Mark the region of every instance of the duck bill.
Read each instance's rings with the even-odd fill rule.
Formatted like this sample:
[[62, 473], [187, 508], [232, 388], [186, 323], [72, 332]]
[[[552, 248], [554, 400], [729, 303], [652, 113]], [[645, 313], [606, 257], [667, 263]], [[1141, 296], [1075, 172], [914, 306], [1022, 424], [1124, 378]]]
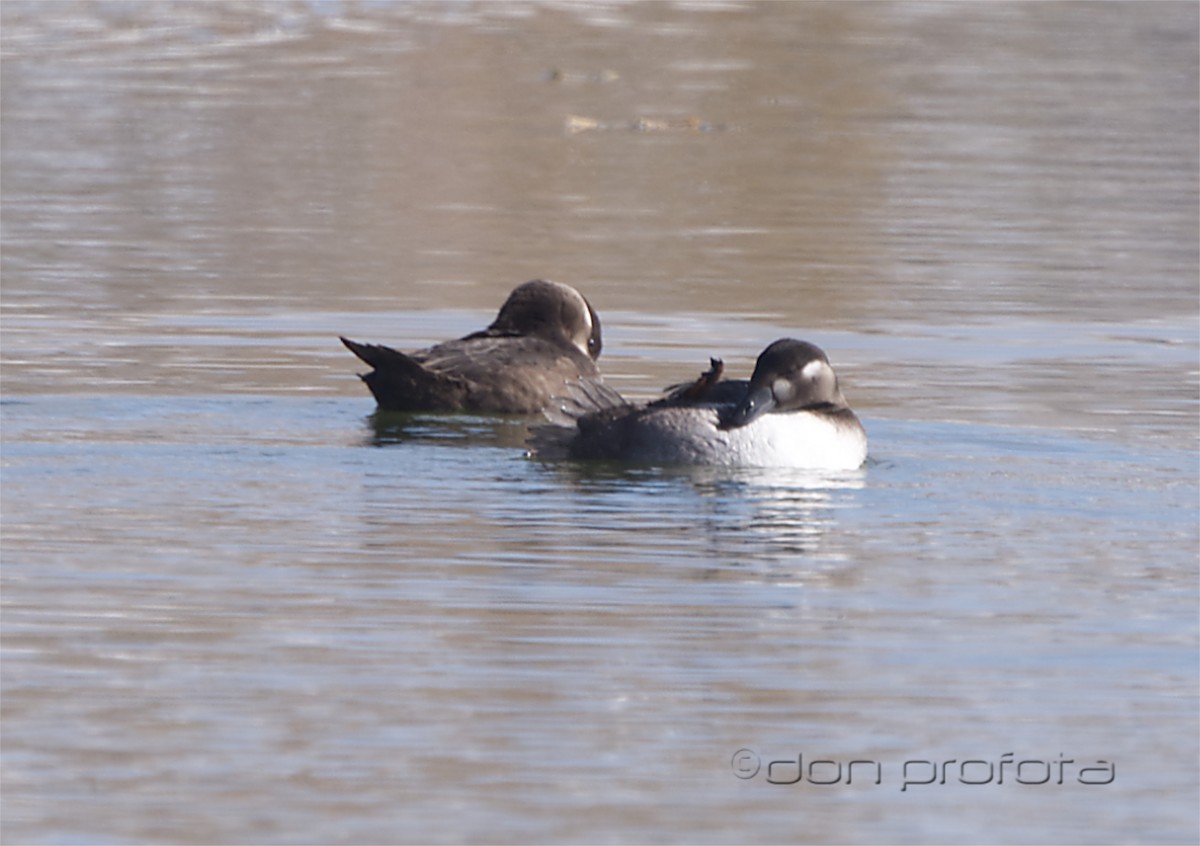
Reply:
[[752, 386], [741, 401], [723, 422], [723, 428], [727, 429], [743, 427], [774, 408], [777, 403], [769, 387], [762, 386], [757, 388]]

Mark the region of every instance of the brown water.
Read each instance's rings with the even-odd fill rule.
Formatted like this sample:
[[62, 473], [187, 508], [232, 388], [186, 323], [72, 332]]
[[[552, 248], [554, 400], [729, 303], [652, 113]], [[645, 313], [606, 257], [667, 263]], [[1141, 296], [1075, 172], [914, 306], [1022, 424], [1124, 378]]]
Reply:
[[[47, 4], [0, 3], [2, 220], [3, 836], [4, 842], [1196, 842], [1199, 321], [1198, 12], [1194, 4], [547, 3]], [[606, 376], [633, 398], [699, 373], [716, 354], [741, 376], [768, 341], [793, 334], [824, 346], [872, 437], [869, 466], [848, 476], [551, 466], [524, 459], [520, 423], [469, 417], [379, 422], [337, 333], [412, 348], [481, 328], [513, 285], [541, 275], [580, 287], [604, 319]]]

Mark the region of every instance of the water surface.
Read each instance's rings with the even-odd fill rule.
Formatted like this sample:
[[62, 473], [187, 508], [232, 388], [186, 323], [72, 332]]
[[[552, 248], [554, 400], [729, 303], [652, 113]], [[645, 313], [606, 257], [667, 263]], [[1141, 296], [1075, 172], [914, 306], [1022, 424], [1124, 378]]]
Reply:
[[[3, 840], [15, 842], [1195, 842], [1197, 789], [1198, 315], [1197, 10], [1192, 4], [49, 4], [0, 4], [2, 207]], [[635, 399], [700, 373], [715, 354], [739, 377], [770, 340], [796, 334], [827, 350], [872, 439], [868, 465], [844, 474], [547, 464], [524, 457], [524, 421], [471, 416], [378, 416], [337, 334], [413, 348], [483, 327], [513, 285], [541, 275], [579, 286], [602, 316], [608, 381]]]

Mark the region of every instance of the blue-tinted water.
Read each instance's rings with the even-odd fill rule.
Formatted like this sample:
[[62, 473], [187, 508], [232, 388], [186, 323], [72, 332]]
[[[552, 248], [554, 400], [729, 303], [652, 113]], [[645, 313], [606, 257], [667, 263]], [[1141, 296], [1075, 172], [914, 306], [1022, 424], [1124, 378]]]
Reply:
[[[656, 837], [665, 825], [702, 840], [735, 840], [744, 826], [765, 839], [785, 839], [797, 813], [820, 812], [814, 839], [858, 838], [864, 809], [902, 822], [899, 837], [947, 842], [980, 836], [980, 819], [1000, 826], [1013, 805], [1075, 821], [1055, 836], [1083, 840], [1099, 830], [1168, 838], [1184, 820], [1107, 801], [1128, 783], [1168, 796], [1186, 776], [1187, 739], [1146, 728], [1190, 711], [1194, 657], [1181, 614], [1193, 604], [1196, 476], [1171, 449], [1122, 447], [1046, 430], [868, 419], [874, 458], [862, 471], [829, 477], [792, 473], [544, 465], [524, 458], [510, 421], [416, 419], [404, 426], [375, 424], [359, 399], [184, 397], [155, 400], [81, 396], [12, 400], [3, 405], [9, 718], [41, 743], [10, 742], [5, 761], [12, 791], [51, 771], [81, 816], [99, 816], [118, 839], [156, 830], [132, 812], [158, 807], [161, 823], [218, 839], [276, 839], [357, 840], [422, 829], [438, 840], [488, 839], [489, 801], [514, 818], [503, 839], [587, 839], [620, 809], [622, 838]], [[1113, 784], [1053, 786], [963, 785], [901, 786], [926, 779], [923, 761], [998, 760], [1008, 751], [1023, 759], [1117, 766]], [[797, 756], [876, 761], [887, 777], [878, 787], [778, 785], [732, 777], [731, 755], [745, 746], [767, 761]], [[27, 804], [26, 825], [54, 828], [56, 809]], [[719, 825], [695, 828], [694, 807], [707, 807]], [[174, 788], [192, 796], [183, 812], [169, 799]], [[122, 785], [116, 804], [96, 783]]]
[[[1197, 568], [1200, 528], [1196, 7], [1185, 4], [717, 4], [89, 5], [2, 3], [3, 252], [0, 537], [2, 544], [3, 840], [34, 843], [198, 842], [1195, 842], [1197, 838]], [[526, 458], [524, 421], [470, 416], [378, 417], [337, 334], [414, 348], [485, 326], [511, 286], [539, 275], [577, 285], [602, 315], [608, 382], [639, 400], [702, 371], [715, 354], [739, 377], [772, 339], [797, 334], [824, 347], [871, 436], [865, 468], [842, 474], [553, 464]]]

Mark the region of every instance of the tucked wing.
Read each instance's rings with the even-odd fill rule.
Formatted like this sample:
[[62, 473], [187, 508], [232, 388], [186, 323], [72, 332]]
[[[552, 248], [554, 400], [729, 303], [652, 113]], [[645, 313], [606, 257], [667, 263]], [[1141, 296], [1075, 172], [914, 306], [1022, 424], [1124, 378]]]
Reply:
[[469, 410], [516, 414], [539, 414], [552, 403], [553, 398], [567, 390], [567, 385], [573, 381], [600, 384], [601, 377], [592, 360], [574, 347], [542, 338], [478, 333], [467, 338], [438, 345], [420, 354], [421, 364], [431, 372], [451, 374], [468, 386], [463, 406]]

